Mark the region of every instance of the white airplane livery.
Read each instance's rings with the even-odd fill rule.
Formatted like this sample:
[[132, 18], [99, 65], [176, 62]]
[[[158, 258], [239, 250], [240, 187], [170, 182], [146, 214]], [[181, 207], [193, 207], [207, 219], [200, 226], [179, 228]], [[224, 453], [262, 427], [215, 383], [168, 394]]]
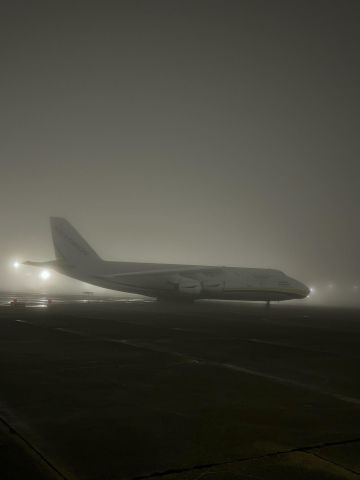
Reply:
[[66, 219], [57, 217], [51, 217], [50, 221], [56, 260], [45, 262], [24, 262], [28, 265], [51, 268], [65, 275], [93, 285], [113, 290], [154, 297], [160, 299], [187, 299], [191, 300], [206, 299], [260, 301], [268, 302], [306, 298], [309, 293], [308, 287], [299, 281], [291, 278], [281, 271], [273, 269], [208, 266], [108, 261], [102, 259]]

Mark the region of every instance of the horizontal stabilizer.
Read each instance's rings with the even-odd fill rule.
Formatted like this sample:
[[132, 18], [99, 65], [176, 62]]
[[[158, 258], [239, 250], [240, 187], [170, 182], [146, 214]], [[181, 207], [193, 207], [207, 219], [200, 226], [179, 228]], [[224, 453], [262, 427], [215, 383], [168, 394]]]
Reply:
[[26, 261], [21, 264], [26, 265], [40, 267], [47, 267], [51, 268], [56, 266], [58, 265], [58, 261], [57, 260], [54, 260], [50, 261], [40, 262], [30, 261]]

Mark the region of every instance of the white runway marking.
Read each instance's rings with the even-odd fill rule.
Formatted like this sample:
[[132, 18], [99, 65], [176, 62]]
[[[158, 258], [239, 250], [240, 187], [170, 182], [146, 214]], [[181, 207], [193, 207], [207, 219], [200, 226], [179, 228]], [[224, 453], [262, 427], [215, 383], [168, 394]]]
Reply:
[[[344, 395], [329, 391], [323, 390], [319, 387], [268, 373], [262, 371], [251, 369], [228, 363], [222, 363], [191, 356], [183, 353], [153, 346], [145, 343], [122, 339], [92, 336], [82, 332], [60, 327], [50, 328], [52, 327], [44, 327], [54, 330], [79, 336], [88, 338], [96, 341], [121, 344], [138, 349], [141, 349], [158, 353], [163, 353], [184, 359], [185, 363], [201, 366], [201, 365], [228, 369], [237, 372], [262, 378], [269, 380], [273, 382], [291, 386], [314, 392], [337, 399], [350, 404], [360, 406], [360, 399], [353, 397]], [[24, 320], [16, 319], [16, 322], [37, 326]], [[258, 339], [251, 339], [256, 341]]]
[[275, 382], [293, 386], [312, 391], [335, 398], [346, 402], [351, 404], [360, 405], [360, 399], [353, 397], [346, 396], [335, 392], [331, 392], [323, 390], [317, 386], [311, 385], [291, 379], [289, 379], [275, 375], [270, 374], [256, 370], [246, 368], [231, 364], [224, 363], [220, 363], [208, 361], [200, 361], [200, 363], [205, 364], [216, 366], [243, 373], [267, 379]]
[[[103, 337], [88, 337], [95, 340], [104, 342], [115, 343], [129, 346], [137, 349], [141, 349], [158, 353], [163, 353], [182, 358], [187, 364], [201, 365], [217, 367], [239, 372], [245, 374], [260, 377], [278, 383], [316, 392], [354, 405], [360, 405], [360, 399], [353, 397], [351, 397], [333, 392], [325, 391], [318, 387], [294, 380], [282, 377], [257, 370], [255, 370], [228, 363], [221, 363], [190, 356], [176, 351], [172, 351], [165, 348], [161, 348], [139, 342], [123, 339]], [[58, 330], [67, 332], [68, 333], [76, 333], [81, 335], [81, 333], [58, 328]]]
[[164, 353], [184, 359], [186, 364], [202, 365], [223, 368], [249, 375], [260, 377], [274, 382], [292, 386], [315, 392], [355, 405], [360, 405], [360, 399], [323, 390], [319, 387], [301, 382], [260, 371], [227, 363], [222, 363], [195, 357], [189, 356], [180, 352], [172, 351], [161, 348], [157, 348], [144, 344], [126, 340], [105, 338], [97, 338], [97, 340], [114, 343], [119, 343], [137, 348], [160, 353]]
[[360, 357], [357, 355], [350, 355], [342, 353], [334, 352], [327, 350], [323, 350], [304, 346], [272, 341], [258, 339], [256, 338], [251, 338], [246, 340], [249, 342], [279, 347], [293, 349], [308, 351], [319, 354], [324, 354], [334, 356], [342, 356], [357, 359]]
[[114, 343], [119, 343], [137, 348], [160, 353], [164, 353], [184, 359], [187, 364], [201, 365], [217, 367], [223, 368], [249, 375], [260, 377], [274, 382], [292, 386], [315, 392], [355, 405], [360, 405], [360, 399], [340, 394], [333, 392], [325, 391], [318, 387], [294, 380], [282, 377], [257, 370], [226, 363], [222, 363], [195, 357], [189, 356], [180, 352], [172, 351], [161, 348], [157, 348], [144, 344], [126, 340], [105, 338], [97, 338], [97, 340]]
[[[120, 339], [101, 337], [97, 337], [96, 339], [100, 341], [112, 343], [118, 343], [127, 345], [128, 343], [131, 347], [132, 346], [130, 342], [130, 345], [129, 342], [125, 339]], [[137, 347], [135, 348], [139, 348], [141, 347]]]
[[114, 343], [119, 343], [123, 345], [129, 346], [137, 349], [149, 351], [157, 353], [163, 353], [177, 357], [179, 357], [185, 361], [182, 363], [194, 363], [195, 359], [179, 352], [175, 351], [169, 351], [168, 349], [150, 346], [146, 344], [125, 339], [120, 339], [104, 337], [96, 337], [96, 340], [105, 342]]
[[88, 337], [88, 335], [82, 332], [77, 331], [65, 328], [59, 327], [55, 327], [54, 330], [58, 331], [75, 335], [84, 337]]

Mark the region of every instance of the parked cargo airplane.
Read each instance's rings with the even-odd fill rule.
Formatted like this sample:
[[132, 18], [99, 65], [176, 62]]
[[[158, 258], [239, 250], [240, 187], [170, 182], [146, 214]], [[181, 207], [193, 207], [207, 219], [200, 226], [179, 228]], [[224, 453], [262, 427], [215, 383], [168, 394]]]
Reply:
[[266, 302], [305, 298], [309, 293], [309, 289], [302, 283], [288, 276], [279, 270], [269, 269], [208, 266], [108, 261], [101, 259], [85, 240], [65, 218], [51, 217], [50, 221], [56, 260], [45, 262], [24, 262], [29, 265], [52, 268], [61, 273], [84, 282], [109, 289], [159, 298], [198, 299], [219, 299], [264, 301]]

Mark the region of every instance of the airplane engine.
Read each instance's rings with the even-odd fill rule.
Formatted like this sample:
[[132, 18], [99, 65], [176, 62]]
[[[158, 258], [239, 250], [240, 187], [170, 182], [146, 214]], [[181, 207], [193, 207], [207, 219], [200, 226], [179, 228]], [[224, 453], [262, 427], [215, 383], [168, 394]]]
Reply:
[[218, 294], [224, 291], [224, 282], [220, 281], [215, 281], [213, 282], [203, 282], [202, 284], [202, 288], [205, 293], [211, 293]]
[[202, 290], [201, 284], [199, 281], [184, 277], [179, 280], [178, 286], [178, 290], [179, 294], [189, 297], [198, 297]]

